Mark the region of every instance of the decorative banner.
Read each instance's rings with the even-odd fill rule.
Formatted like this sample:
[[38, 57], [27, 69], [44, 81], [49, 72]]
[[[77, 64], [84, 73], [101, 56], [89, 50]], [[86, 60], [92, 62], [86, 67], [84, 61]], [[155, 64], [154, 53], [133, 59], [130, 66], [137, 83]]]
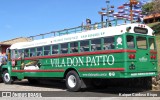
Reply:
[[123, 9], [125, 7], [123, 6], [119, 6], [118, 9]]
[[123, 15], [119, 15], [116, 17], [123, 17]]
[[118, 16], [120, 14], [118, 13], [113, 13], [114, 16]]
[[134, 9], [139, 9], [143, 6], [138, 6], [136, 5], [135, 4]]
[[134, 16], [139, 16], [139, 14], [137, 13], [135, 13]]
[[131, 10], [127, 7], [124, 8], [125, 11], [128, 11]]
[[122, 17], [128, 19], [128, 15], [125, 15]]
[[139, 13], [143, 11], [141, 10], [133, 10], [135, 13]]
[[125, 3], [122, 5], [127, 6], [131, 5], [129, 4], [131, 3]]
[[[126, 19], [131, 20], [130, 11], [130, 2], [127, 2], [123, 4], [123, 5], [118, 7], [119, 10], [118, 13], [115, 13], [112, 15], [117, 16], [117, 18], [128, 18]], [[134, 5], [133, 8], [133, 19], [136, 20], [140, 17], [143, 17], [145, 15], [142, 15], [142, 6], [147, 3], [147, 2], [143, 0], [144, 1], [139, 1], [138, 4]]]
[[124, 13], [124, 10], [119, 10], [118, 14], [119, 13]]

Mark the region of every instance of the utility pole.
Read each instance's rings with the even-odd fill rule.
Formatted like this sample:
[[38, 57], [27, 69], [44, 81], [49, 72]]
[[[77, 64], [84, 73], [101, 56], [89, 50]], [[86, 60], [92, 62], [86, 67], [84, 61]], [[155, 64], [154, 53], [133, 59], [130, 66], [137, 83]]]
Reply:
[[139, 2], [136, 0], [130, 0], [130, 11], [131, 21], [132, 24], [133, 20], [133, 11], [132, 8], [133, 10], [133, 5], [135, 5]]

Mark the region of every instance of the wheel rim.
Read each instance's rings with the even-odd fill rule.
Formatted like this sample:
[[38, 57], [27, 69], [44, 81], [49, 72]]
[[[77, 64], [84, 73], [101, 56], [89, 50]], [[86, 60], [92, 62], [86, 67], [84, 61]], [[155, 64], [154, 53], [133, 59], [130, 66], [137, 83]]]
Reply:
[[10, 81], [10, 77], [9, 73], [5, 73], [4, 78], [5, 81], [8, 82]]
[[72, 88], [76, 86], [76, 77], [74, 75], [70, 75], [68, 78], [68, 85]]

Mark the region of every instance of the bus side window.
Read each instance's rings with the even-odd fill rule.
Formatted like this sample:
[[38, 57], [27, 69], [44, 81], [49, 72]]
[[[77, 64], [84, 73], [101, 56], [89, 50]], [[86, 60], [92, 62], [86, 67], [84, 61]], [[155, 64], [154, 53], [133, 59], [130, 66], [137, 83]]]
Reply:
[[127, 38], [127, 47], [130, 48], [135, 48], [134, 41], [134, 37], [130, 35], [129, 35], [125, 38]]
[[29, 57], [29, 49], [25, 49], [24, 52], [24, 57]]
[[70, 53], [77, 53], [78, 51], [78, 42], [74, 42], [70, 43]]
[[85, 52], [90, 51], [89, 44], [89, 40], [84, 40], [86, 41], [80, 41], [80, 50], [81, 52]]
[[115, 49], [114, 42], [114, 37], [108, 37], [104, 38], [104, 48], [103, 46], [104, 50], [112, 49]]
[[15, 58], [20, 58], [22, 54], [23, 50], [17, 50], [17, 57]]
[[59, 51], [58, 45], [53, 45], [52, 48], [52, 55], [57, 54], [58, 54], [58, 49]]
[[68, 53], [68, 43], [63, 43], [65, 44], [61, 44], [61, 53], [63, 54]]
[[36, 52], [36, 56], [42, 56], [44, 54], [42, 52], [43, 48], [42, 47], [38, 47]]
[[35, 53], [35, 48], [31, 48], [30, 51], [30, 57], [36, 56]]
[[91, 40], [91, 50], [94, 51], [101, 50], [101, 38], [97, 38], [99, 39], [95, 39]]
[[50, 46], [45, 46], [44, 49], [44, 55], [50, 55]]

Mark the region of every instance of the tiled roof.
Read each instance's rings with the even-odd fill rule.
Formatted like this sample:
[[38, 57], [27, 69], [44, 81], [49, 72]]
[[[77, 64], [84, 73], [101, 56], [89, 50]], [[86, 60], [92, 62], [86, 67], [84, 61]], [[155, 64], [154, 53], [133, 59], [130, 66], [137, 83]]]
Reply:
[[144, 17], [144, 20], [151, 19], [155, 17], [160, 17], [160, 14], [158, 13], [156, 14], [152, 14]]
[[20, 38], [15, 38], [13, 39], [0, 42], [0, 44], [7, 45], [11, 45], [15, 43], [21, 42], [25, 42], [30, 41], [30, 39], [23, 37], [18, 37]]

